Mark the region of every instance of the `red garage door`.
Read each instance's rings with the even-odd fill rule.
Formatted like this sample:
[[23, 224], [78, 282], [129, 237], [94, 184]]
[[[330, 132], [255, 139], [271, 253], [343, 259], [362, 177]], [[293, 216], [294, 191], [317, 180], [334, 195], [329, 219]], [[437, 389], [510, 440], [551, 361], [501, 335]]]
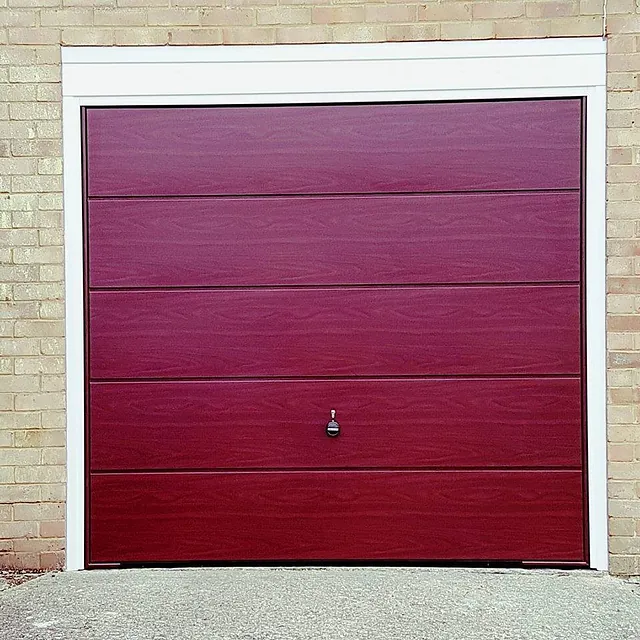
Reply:
[[[575, 100], [316, 106], [87, 109], [85, 113], [88, 286], [88, 564], [197, 561], [396, 560], [579, 563], [586, 562], [582, 386], [581, 275], [581, 101]], [[340, 432], [336, 437], [326, 433], [333, 409]]]

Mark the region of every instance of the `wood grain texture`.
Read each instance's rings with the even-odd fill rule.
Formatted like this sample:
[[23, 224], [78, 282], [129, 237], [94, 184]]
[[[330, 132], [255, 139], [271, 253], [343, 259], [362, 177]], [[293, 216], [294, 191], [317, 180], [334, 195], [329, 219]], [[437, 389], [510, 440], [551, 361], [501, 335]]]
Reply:
[[[538, 467], [581, 465], [581, 392], [579, 379], [483, 379], [303, 381], [237, 381], [150, 383], [93, 383], [91, 387], [91, 470], [370, 467]], [[336, 409], [342, 435], [329, 439], [324, 431], [332, 408]]]
[[141, 474], [92, 475], [91, 480], [91, 562], [193, 562], [211, 560], [302, 560], [383, 559], [427, 560], [584, 561], [582, 533], [582, 481], [580, 472], [523, 472], [485, 471], [463, 472], [352, 472], [316, 472]]
[[580, 373], [579, 286], [566, 286], [350, 288], [96, 292], [91, 293], [91, 375], [94, 379], [109, 378], [213, 377], [379, 375], [462, 374], [466, 375], [493, 374]]
[[580, 99], [410, 104], [286, 106], [270, 107], [132, 108], [89, 108], [87, 112], [88, 142], [88, 195], [170, 195], [417, 192], [474, 190], [580, 188]]
[[503, 282], [580, 280], [580, 198], [577, 192], [552, 193], [476, 194], [433, 196], [304, 197], [258, 198], [92, 200], [89, 204], [90, 284], [97, 287], [197, 286], [412, 283], [495, 281]]

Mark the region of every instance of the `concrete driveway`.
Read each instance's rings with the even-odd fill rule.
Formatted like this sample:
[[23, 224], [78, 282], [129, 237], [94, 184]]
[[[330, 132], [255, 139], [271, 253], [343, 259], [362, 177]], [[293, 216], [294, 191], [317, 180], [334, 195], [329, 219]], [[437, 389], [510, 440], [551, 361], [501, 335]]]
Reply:
[[393, 640], [397, 639], [462, 640], [485, 639], [640, 640], [640, 585], [592, 572], [410, 568], [205, 568], [201, 569], [112, 570], [47, 575], [0, 592], [0, 638], [10, 640], [31, 639], [116, 640], [245, 640], [306, 639]]

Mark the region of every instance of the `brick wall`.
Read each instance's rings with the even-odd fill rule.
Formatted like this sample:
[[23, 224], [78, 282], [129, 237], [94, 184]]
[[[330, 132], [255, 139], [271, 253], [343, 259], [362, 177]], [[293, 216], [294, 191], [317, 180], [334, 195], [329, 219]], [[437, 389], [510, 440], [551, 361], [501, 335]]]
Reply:
[[608, 383], [609, 497], [611, 570], [616, 573], [640, 575], [640, 313], [640, 180], [640, 9], [630, 2], [615, 2], [614, 7], [619, 13], [607, 12], [608, 44], [608, 182], [607, 193], [608, 243]]
[[[603, 0], [520, 1], [504, 0], [429, 0], [425, 2], [364, 2], [360, 0], [167, 0], [0, 0], [0, 161], [0, 564], [47, 568], [63, 561], [64, 471], [64, 329], [60, 116], [60, 45], [141, 45], [236, 44], [474, 39], [602, 35]], [[611, 568], [614, 573], [640, 573], [640, 314], [640, 136], [640, 11], [634, 0], [607, 0], [607, 21], [609, 36], [609, 267], [609, 420]]]

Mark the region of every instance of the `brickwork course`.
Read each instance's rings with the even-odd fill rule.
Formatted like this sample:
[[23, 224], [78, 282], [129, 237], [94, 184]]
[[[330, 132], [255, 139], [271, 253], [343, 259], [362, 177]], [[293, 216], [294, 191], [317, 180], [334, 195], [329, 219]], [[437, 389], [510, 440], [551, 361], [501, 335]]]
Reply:
[[64, 289], [63, 262], [60, 45], [210, 45], [454, 40], [604, 35], [608, 38], [608, 413], [611, 573], [640, 575], [640, 72], [640, 4], [633, 0], [607, 0], [605, 17], [603, 0], [527, 1], [497, 0], [482, 1], [434, 0], [419, 3], [349, 0], [155, 0], [0, 0], [0, 343], [0, 565], [35, 568], [58, 567], [64, 560], [65, 438]]

